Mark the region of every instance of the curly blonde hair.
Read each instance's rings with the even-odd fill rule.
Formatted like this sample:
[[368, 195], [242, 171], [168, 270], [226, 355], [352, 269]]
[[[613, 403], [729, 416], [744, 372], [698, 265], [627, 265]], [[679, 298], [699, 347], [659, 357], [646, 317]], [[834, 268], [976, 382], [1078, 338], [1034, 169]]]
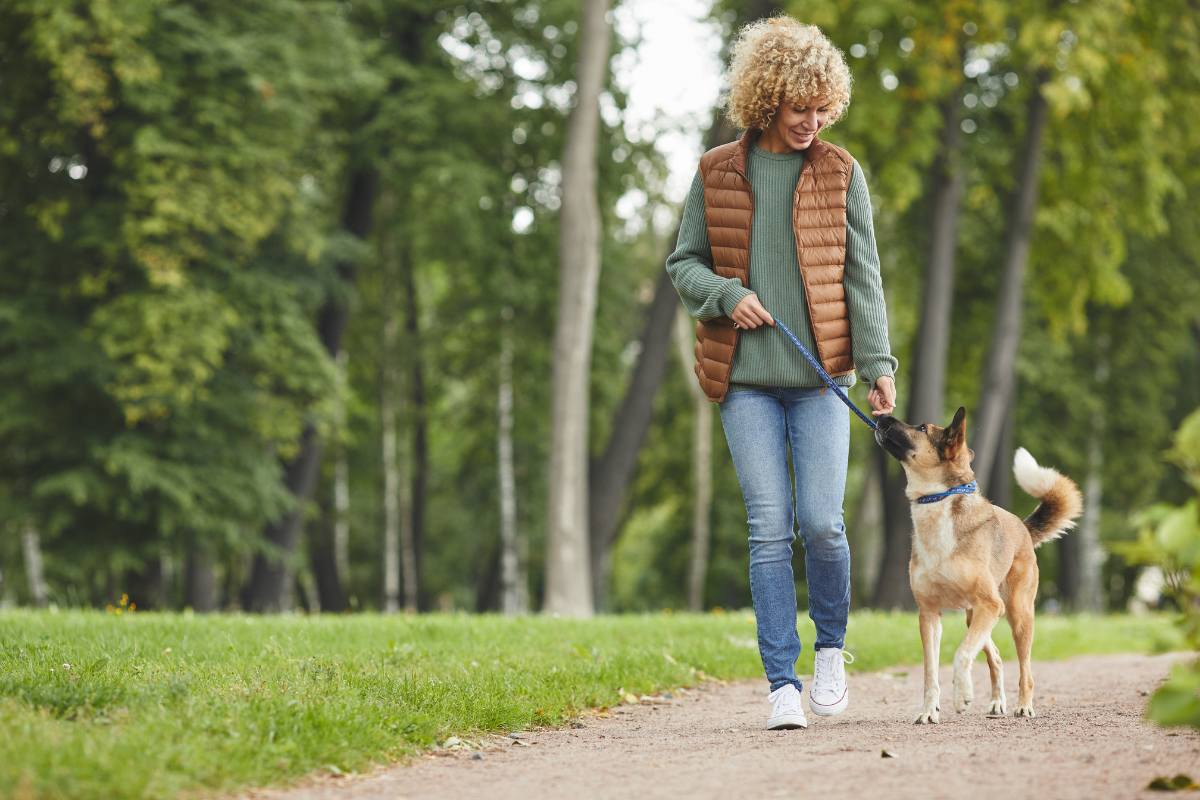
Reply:
[[842, 117], [849, 104], [852, 78], [843, 53], [816, 26], [802, 23], [788, 16], [782, 15], [750, 22], [741, 28], [733, 45], [727, 77], [729, 85], [727, 117], [738, 128], [765, 129], [781, 102], [823, 98], [829, 101], [831, 108], [826, 127]]

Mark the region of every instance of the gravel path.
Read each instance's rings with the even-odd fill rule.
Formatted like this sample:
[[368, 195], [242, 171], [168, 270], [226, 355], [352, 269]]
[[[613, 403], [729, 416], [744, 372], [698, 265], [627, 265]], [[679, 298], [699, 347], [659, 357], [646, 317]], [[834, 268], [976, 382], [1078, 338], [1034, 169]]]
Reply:
[[[913, 726], [921, 698], [921, 668], [899, 668], [871, 674], [850, 673], [851, 706], [835, 719], [811, 718], [808, 730], [768, 731], [763, 728], [768, 710], [765, 680], [708, 683], [635, 705], [588, 713], [566, 727], [498, 735], [429, 753], [369, 775], [313, 778], [292, 790], [257, 790], [242, 796], [256, 800], [375, 800], [403, 798], [569, 798], [679, 797], [684, 798], [782, 797], [993, 798], [1114, 798], [1163, 797], [1144, 788], [1155, 776], [1187, 773], [1200, 782], [1200, 732], [1159, 728], [1141, 719], [1150, 692], [1182, 654], [1094, 656], [1034, 664], [1036, 719], [984, 718], [989, 681], [982, 659], [974, 665], [975, 703], [960, 716], [950, 708], [951, 667], [942, 667], [942, 724], [934, 726]], [[1006, 662], [1006, 691], [1011, 703], [1016, 696], [1016, 664]]]

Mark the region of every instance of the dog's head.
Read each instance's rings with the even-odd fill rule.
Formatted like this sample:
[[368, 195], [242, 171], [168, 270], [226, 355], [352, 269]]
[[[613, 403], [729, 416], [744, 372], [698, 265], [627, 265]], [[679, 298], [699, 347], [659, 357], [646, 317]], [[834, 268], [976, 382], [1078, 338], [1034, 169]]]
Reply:
[[970, 465], [975, 453], [966, 446], [966, 411], [960, 406], [949, 426], [943, 427], [930, 423], [911, 426], [892, 416], [885, 415], [878, 418], [875, 436], [877, 443], [902, 464], [912, 483], [949, 484], [965, 482], [973, 478]]

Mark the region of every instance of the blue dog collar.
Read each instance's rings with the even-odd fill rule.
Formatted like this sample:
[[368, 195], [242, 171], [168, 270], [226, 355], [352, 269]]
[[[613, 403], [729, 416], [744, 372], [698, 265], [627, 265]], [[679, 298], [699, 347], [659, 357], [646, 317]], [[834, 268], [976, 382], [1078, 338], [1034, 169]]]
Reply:
[[945, 492], [917, 497], [916, 502], [923, 504], [935, 503], [955, 494], [969, 494], [977, 491], [977, 484], [975, 480], [971, 482], [957, 486], [951, 488]]

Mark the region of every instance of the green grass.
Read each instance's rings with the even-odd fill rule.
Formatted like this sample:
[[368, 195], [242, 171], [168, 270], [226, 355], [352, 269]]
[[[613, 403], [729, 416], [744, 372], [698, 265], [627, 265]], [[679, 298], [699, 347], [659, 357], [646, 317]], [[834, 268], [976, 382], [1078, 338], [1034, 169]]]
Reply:
[[[639, 694], [696, 683], [705, 675], [723, 678], [762, 677], [752, 614], [745, 612], [603, 616], [586, 621], [540, 617], [509, 619], [493, 615], [306, 617], [200, 616], [138, 613], [117, 615], [94, 612], [2, 612], [0, 624], [0, 797], [164, 798], [182, 793], [206, 795], [245, 786], [278, 783], [318, 770], [354, 771], [433, 745], [451, 734], [466, 735], [558, 723], [584, 708], [619, 704], [618, 688]], [[1057, 658], [1084, 653], [1178, 649], [1183, 645], [1167, 617], [1039, 617], [1034, 657]], [[857, 612], [851, 618], [846, 647], [856, 653], [855, 671], [920, 662], [919, 634], [913, 614]], [[964, 632], [961, 613], [945, 617], [943, 656], [947, 659]], [[803, 673], [813, 638], [811, 623], [802, 617]], [[1005, 657], [1012, 657], [1011, 637], [1003, 622], [995, 637]]]

